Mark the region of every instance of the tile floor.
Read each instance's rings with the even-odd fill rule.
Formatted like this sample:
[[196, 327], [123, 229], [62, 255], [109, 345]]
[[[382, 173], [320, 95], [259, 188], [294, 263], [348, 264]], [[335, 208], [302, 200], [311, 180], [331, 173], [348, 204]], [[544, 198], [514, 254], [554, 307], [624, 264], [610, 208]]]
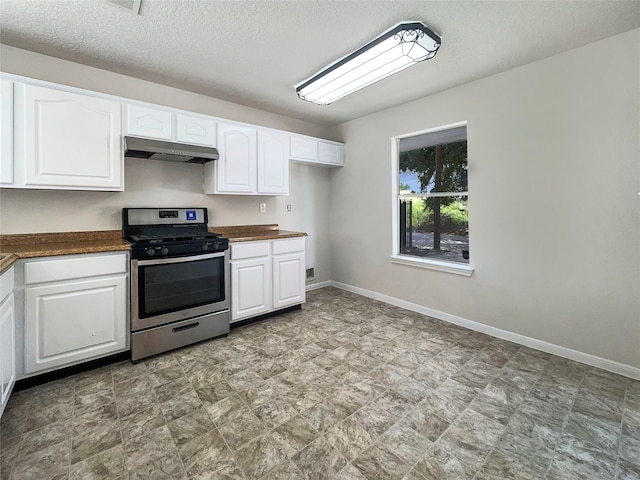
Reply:
[[640, 382], [510, 343], [333, 288], [310, 291], [304, 309], [234, 330], [230, 335], [139, 363], [126, 362], [13, 394], [0, 423], [0, 478], [5, 479], [188, 479], [457, 479], [640, 479]]

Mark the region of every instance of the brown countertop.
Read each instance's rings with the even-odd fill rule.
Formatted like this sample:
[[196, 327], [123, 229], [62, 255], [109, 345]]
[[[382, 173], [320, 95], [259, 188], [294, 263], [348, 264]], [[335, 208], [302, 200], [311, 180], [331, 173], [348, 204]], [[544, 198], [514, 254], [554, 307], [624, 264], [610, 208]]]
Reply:
[[[121, 238], [122, 234], [120, 230], [103, 231], [47, 233], [0, 235], [0, 275], [19, 259], [62, 255], [95, 253], [115, 251], [130, 251], [130, 244]], [[280, 230], [277, 224], [229, 226], [209, 227], [209, 231], [222, 234], [232, 242], [240, 242], [302, 237], [306, 236], [306, 233]]]
[[304, 237], [308, 235], [303, 232], [280, 230], [277, 224], [266, 224], [262, 225], [228, 226], [209, 227], [209, 231], [213, 233], [219, 233], [228, 238], [232, 242], [241, 242], [279, 239], [299, 237]]
[[11, 254], [0, 254], [0, 274], [1, 274], [15, 263], [18, 259], [17, 255]]
[[122, 239], [120, 229], [112, 231], [72, 232], [4, 235], [0, 235], [0, 255], [4, 256], [0, 261], [0, 272], [4, 271], [19, 259], [28, 258], [64, 255], [94, 253], [114, 251], [130, 251], [130, 244]]

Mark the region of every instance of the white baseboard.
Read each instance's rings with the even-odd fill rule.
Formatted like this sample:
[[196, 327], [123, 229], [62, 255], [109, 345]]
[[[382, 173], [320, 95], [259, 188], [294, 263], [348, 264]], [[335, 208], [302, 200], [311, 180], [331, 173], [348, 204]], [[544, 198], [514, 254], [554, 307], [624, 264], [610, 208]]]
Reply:
[[305, 291], [309, 291], [333, 285], [332, 284], [332, 282], [328, 280], [328, 281], [310, 283], [306, 284]]
[[625, 364], [533, 338], [529, 337], [450, 314], [373, 291], [335, 281], [323, 282], [335, 287], [412, 311], [433, 317], [441, 320], [518, 344], [566, 358], [640, 381], [640, 368], [635, 367]]

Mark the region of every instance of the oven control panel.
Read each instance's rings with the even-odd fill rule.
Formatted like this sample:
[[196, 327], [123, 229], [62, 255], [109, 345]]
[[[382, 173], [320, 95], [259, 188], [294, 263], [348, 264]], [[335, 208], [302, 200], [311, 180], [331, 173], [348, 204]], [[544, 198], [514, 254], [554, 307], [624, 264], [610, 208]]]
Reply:
[[211, 253], [228, 250], [228, 240], [224, 238], [218, 238], [212, 241], [202, 242], [184, 242], [186, 243], [174, 242], [169, 245], [158, 245], [150, 246], [134, 245], [132, 248], [132, 258], [142, 258], [191, 255], [204, 252]]
[[178, 219], [179, 215], [177, 210], [159, 210], [158, 215], [159, 219], [171, 218]]
[[157, 255], [161, 255], [165, 256], [169, 254], [170, 252], [169, 248], [165, 246], [166, 247], [150, 247], [146, 248], [146, 252], [147, 256], [152, 257]]

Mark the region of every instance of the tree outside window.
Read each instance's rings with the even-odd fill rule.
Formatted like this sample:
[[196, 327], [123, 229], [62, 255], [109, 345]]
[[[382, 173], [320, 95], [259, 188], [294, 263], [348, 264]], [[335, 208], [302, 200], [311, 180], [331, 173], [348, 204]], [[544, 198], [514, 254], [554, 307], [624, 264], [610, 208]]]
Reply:
[[400, 254], [461, 263], [469, 263], [468, 204], [467, 177], [467, 151], [466, 126], [462, 126], [404, 138], [399, 143], [398, 181], [399, 185], [399, 208]]

